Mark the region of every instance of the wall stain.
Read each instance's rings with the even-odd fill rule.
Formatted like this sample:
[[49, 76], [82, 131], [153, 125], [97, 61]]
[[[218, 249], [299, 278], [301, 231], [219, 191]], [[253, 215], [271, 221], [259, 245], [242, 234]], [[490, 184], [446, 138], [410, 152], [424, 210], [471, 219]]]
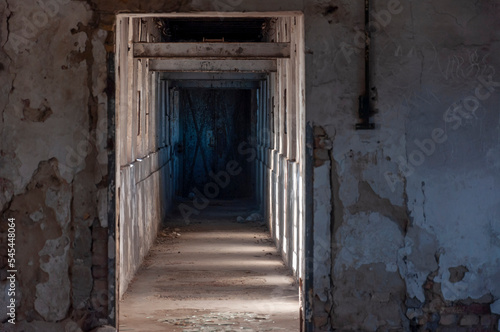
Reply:
[[39, 108], [34, 108], [30, 107], [30, 101], [31, 100], [27, 99], [22, 101], [24, 105], [23, 112], [24, 117], [22, 121], [37, 122], [45, 122], [53, 113], [52, 109], [49, 107], [47, 99], [44, 100]]
[[369, 183], [365, 181], [360, 181], [358, 184], [359, 197], [357, 203], [348, 207], [349, 212], [354, 215], [360, 212], [366, 212], [368, 213], [377, 212], [395, 222], [403, 235], [405, 234], [409, 223], [407, 208], [404, 206], [397, 206], [392, 204], [389, 199], [380, 197], [373, 189]]
[[[46, 241], [60, 238], [63, 234], [63, 230], [57, 220], [57, 211], [47, 205], [46, 195], [49, 190], [60, 192], [69, 189], [69, 184], [60, 176], [57, 159], [53, 158], [47, 161], [40, 162], [24, 193], [14, 196], [2, 212], [1, 219], [16, 218], [16, 245], [20, 248], [27, 248], [31, 250], [22, 250], [16, 251], [16, 265], [30, 268], [21, 270], [18, 277], [19, 287], [22, 291], [22, 297], [19, 303], [17, 320], [32, 320], [41, 318], [34, 308], [36, 289], [36, 285], [49, 281], [49, 275], [40, 268], [40, 263], [45, 262], [47, 257], [39, 257], [39, 253], [44, 248]], [[6, 234], [7, 223], [0, 223], [0, 232]], [[6, 255], [6, 249], [1, 255]]]

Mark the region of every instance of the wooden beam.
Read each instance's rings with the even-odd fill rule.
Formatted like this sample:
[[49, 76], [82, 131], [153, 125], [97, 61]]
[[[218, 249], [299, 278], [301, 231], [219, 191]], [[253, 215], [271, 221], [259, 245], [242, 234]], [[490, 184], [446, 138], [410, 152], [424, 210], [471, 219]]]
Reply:
[[181, 59], [164, 60], [152, 59], [149, 67], [150, 71], [188, 72], [251, 72], [255, 73], [262, 72], [277, 72], [277, 67], [276, 60], [199, 60], [187, 59], [179, 60]]
[[221, 73], [199, 72], [162, 72], [159, 78], [166, 80], [258, 80], [264, 80], [268, 77], [266, 73], [241, 73], [225, 72]]
[[202, 81], [194, 80], [182, 80], [178, 81], [171, 81], [170, 85], [171, 87], [186, 88], [198, 88], [221, 89], [255, 89], [259, 88], [259, 81], [237, 80], [200, 80]]
[[251, 12], [229, 12], [213, 11], [211, 12], [190, 12], [168, 13], [157, 13], [149, 14], [145, 13], [135, 14], [125, 13], [116, 15], [120, 18], [127, 17], [136, 18], [144, 18], [148, 17], [161, 18], [215, 18], [220, 20], [222, 18], [270, 18], [291, 17], [295, 16], [300, 17], [304, 15], [302, 11], [281, 11], [259, 12], [255, 11]]
[[159, 59], [170, 58], [188, 58], [211, 59], [218, 59], [222, 58], [229, 59], [265, 59], [290, 58], [290, 43], [263, 43], [259, 42], [239, 43], [209, 42], [211, 43], [134, 43], [133, 53], [135, 58], [155, 58]]

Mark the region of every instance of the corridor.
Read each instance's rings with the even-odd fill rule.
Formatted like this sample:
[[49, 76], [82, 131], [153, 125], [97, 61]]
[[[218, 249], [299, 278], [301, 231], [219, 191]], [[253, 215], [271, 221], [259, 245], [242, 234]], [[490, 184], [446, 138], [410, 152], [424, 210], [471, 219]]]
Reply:
[[180, 217], [171, 217], [159, 232], [158, 237], [120, 303], [120, 331], [284, 331], [291, 332], [299, 330], [299, 308], [297, 284], [280, 257], [263, 221], [253, 221], [237, 222], [237, 217], [247, 218], [252, 212], [247, 201], [212, 201], [210, 206], [188, 224]]

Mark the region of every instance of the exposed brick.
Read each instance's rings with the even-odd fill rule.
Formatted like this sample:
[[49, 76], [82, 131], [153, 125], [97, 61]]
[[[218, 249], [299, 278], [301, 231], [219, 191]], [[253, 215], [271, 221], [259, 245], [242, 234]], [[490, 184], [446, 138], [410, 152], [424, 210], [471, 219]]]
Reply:
[[324, 129], [320, 126], [314, 126], [313, 131], [314, 129], [314, 136], [326, 136], [326, 133]]
[[484, 326], [490, 326], [494, 325], [495, 320], [493, 315], [485, 315], [481, 317], [481, 325]]
[[475, 304], [467, 305], [459, 305], [448, 307], [446, 307], [442, 309], [442, 313], [449, 314], [462, 314], [483, 315], [490, 314], [490, 308], [489, 304], [485, 304], [473, 303]]
[[439, 324], [444, 325], [450, 325], [455, 324], [458, 320], [457, 316], [452, 314], [445, 314], [447, 315], [442, 315], [440, 319]]
[[423, 315], [422, 317], [418, 318], [418, 323], [421, 327], [422, 326], [426, 325], [429, 320], [429, 315]]
[[94, 280], [94, 292], [98, 291], [107, 290], [108, 286], [107, 280]]
[[469, 305], [475, 303], [489, 304], [493, 302], [494, 300], [493, 296], [490, 294], [486, 294], [481, 297], [476, 299], [473, 299], [469, 298], [465, 300], [461, 300], [462, 303], [466, 305]]
[[423, 304], [423, 303], [418, 300], [419, 299], [413, 298], [407, 298], [405, 301], [406, 306], [409, 308], [421, 308]]
[[462, 306], [452, 306], [450, 307], [443, 307], [441, 310], [441, 314], [464, 314], [464, 307]]
[[482, 315], [489, 314], [491, 313], [490, 306], [489, 304], [484, 304], [477, 303], [467, 306], [466, 311], [466, 313], [468, 313], [478, 315]]
[[106, 326], [102, 327], [100, 327], [93, 330], [90, 332], [114, 332], [117, 330], [114, 327]]
[[106, 267], [108, 262], [108, 258], [107, 255], [92, 255], [92, 264], [96, 266]]
[[435, 294], [440, 294], [441, 292], [441, 283], [434, 282], [432, 285], [432, 289]]
[[410, 309], [407, 309], [406, 315], [410, 320], [417, 319], [423, 316], [424, 314], [422, 310], [423, 309], [416, 308], [418, 309], [412, 308], [408, 308]]
[[[440, 332], [470, 332], [468, 328], [464, 327], [456, 326], [445, 326], [447, 327], [442, 327], [437, 330]], [[430, 330], [425, 330], [428, 331]]]
[[100, 255], [107, 256], [108, 252], [107, 247], [107, 242], [101, 241], [94, 241], [92, 245], [92, 249], [93, 255]]
[[92, 238], [95, 240], [107, 241], [108, 237], [108, 230], [109, 229], [98, 226], [94, 226], [92, 229]]
[[480, 322], [479, 316], [475, 315], [466, 315], [462, 317], [460, 321], [460, 325], [465, 326], [471, 326], [479, 324], [479, 320]]
[[94, 278], [106, 278], [108, 273], [107, 269], [106, 267], [96, 266], [92, 268], [92, 274]]
[[313, 318], [313, 322], [315, 327], [320, 328], [326, 326], [328, 322], [328, 315], [323, 315], [315, 314]]
[[429, 290], [433, 288], [433, 286], [434, 282], [429, 280], [423, 285], [424, 289], [428, 289]]
[[440, 297], [436, 297], [429, 302], [428, 307], [429, 311], [432, 312], [439, 312], [440, 308], [442, 308], [444, 304], [443, 303], [442, 299]]

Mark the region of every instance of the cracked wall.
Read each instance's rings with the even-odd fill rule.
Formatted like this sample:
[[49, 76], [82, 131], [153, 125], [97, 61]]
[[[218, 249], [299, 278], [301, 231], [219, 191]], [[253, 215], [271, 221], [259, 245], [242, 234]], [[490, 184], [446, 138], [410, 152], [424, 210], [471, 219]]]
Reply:
[[[2, 220], [16, 218], [18, 282], [17, 304], [17, 330], [33, 331], [88, 330], [107, 322], [108, 297], [107, 220], [107, 99], [104, 89], [107, 83], [105, 40], [107, 32], [99, 29], [94, 11], [84, 2], [60, 0], [43, 2], [27, 1], [4, 1], [0, 2], [2, 49], [0, 53], [2, 92], [0, 99], [2, 114], [1, 128], [0, 200]], [[2, 290], [6, 284], [5, 260], [2, 260]], [[7, 244], [2, 237], [2, 258]]]
[[[500, 310], [498, 280], [500, 276], [499, 179], [500, 155], [498, 106], [500, 102], [499, 19], [500, 9], [497, 1], [373, 1], [373, 78], [377, 91], [376, 131], [354, 131], [359, 96], [363, 91], [363, 3], [344, 0], [276, 1], [119, 1], [0, 0], [0, 100], [1, 124], [0, 204], [3, 218], [17, 217], [19, 243], [31, 250], [18, 252], [19, 264], [26, 267], [19, 273], [19, 323], [28, 331], [86, 331], [107, 322], [108, 298], [108, 227], [114, 223], [107, 219], [108, 152], [115, 142], [107, 142], [106, 55], [114, 51], [114, 22], [117, 12], [234, 11], [304, 10], [305, 16], [307, 121], [319, 128], [316, 134], [321, 144], [315, 146], [314, 197], [314, 223], [317, 229], [331, 229], [331, 236], [318, 237], [317, 245], [331, 240], [331, 246], [317, 249], [318, 278], [315, 284], [314, 318], [317, 330], [424, 330], [497, 329]], [[325, 253], [332, 253], [329, 262], [324, 260]], [[6, 276], [3, 271], [0, 280], [4, 286]]]
[[[331, 157], [317, 156], [317, 168], [330, 164], [333, 180], [326, 173], [319, 181], [332, 184], [333, 202], [332, 270], [333, 298], [331, 326], [345, 330], [406, 329], [420, 330], [441, 328], [452, 330], [472, 328], [490, 330], [498, 324], [498, 261], [500, 257], [498, 231], [498, 164], [495, 157], [498, 146], [499, 115], [495, 110], [499, 101], [499, 82], [497, 53], [499, 45], [496, 29], [499, 6], [494, 1], [466, 2], [394, 2], [374, 1], [370, 25], [375, 29], [372, 35], [372, 83], [377, 89], [377, 113], [373, 119], [377, 126], [375, 131], [353, 131], [358, 97], [363, 91], [362, 54], [364, 45], [357, 29], [363, 29], [363, 12], [361, 6], [345, 1], [335, 1], [336, 10], [321, 2], [309, 5], [309, 12], [323, 15], [322, 19], [311, 19], [306, 27], [306, 42], [310, 48], [308, 72], [308, 119], [320, 125], [332, 142]], [[324, 200], [319, 192], [314, 200]], [[319, 106], [314, 100], [323, 100]]]

